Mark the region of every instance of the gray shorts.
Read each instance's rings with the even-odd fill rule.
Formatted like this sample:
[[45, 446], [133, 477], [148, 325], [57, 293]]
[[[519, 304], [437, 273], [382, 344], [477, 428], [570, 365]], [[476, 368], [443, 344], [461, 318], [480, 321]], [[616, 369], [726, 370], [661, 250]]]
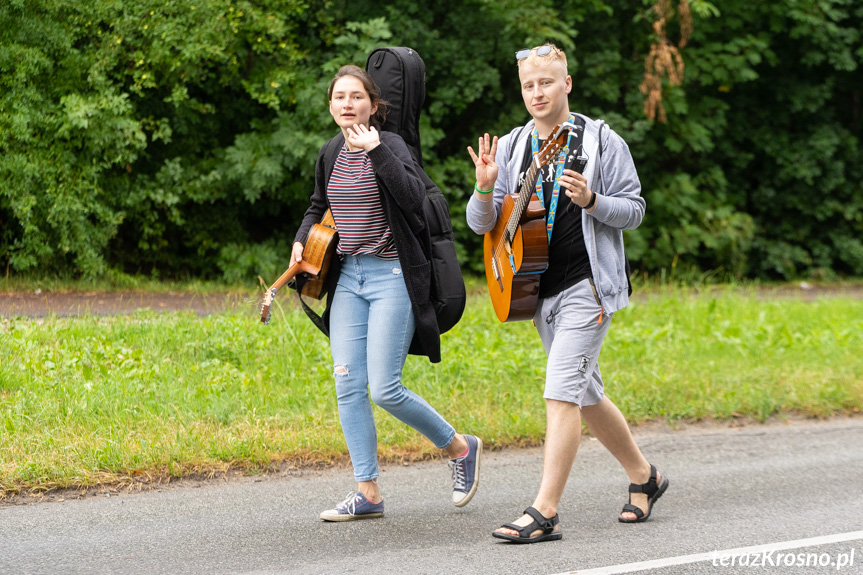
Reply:
[[555, 296], [542, 299], [538, 303], [534, 321], [548, 357], [544, 398], [573, 403], [583, 407], [599, 403], [604, 396], [603, 386], [598, 361], [603, 341], [611, 322], [611, 315], [603, 313], [589, 280], [586, 279]]

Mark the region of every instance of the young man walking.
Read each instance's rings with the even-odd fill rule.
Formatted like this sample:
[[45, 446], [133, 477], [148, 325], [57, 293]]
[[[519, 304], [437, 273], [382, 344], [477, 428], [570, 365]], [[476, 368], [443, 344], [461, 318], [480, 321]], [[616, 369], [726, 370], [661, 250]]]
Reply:
[[557, 509], [580, 442], [582, 418], [592, 433], [620, 462], [631, 481], [629, 500], [618, 518], [622, 523], [644, 522], [650, 515], [654, 504], [670, 484], [642, 455], [620, 410], [605, 396], [597, 359], [614, 313], [628, 304], [628, 286], [622, 230], [636, 228], [644, 217], [645, 205], [635, 167], [626, 142], [606, 126], [585, 116], [571, 113], [567, 97], [573, 87], [564, 52], [549, 44], [516, 53], [523, 101], [533, 120], [499, 139], [486, 134], [479, 139], [477, 151], [467, 148], [476, 168], [476, 185], [467, 207], [467, 223], [478, 235], [494, 230], [505, 194], [519, 193], [525, 174], [554, 128], [565, 121], [575, 125], [562, 158], [574, 154], [587, 159], [582, 174], [570, 169], [558, 170], [558, 161], [549, 161], [541, 170], [534, 190], [546, 206], [548, 238], [548, 267], [541, 275], [534, 321], [548, 356], [545, 390], [547, 421], [542, 478], [537, 496], [524, 515], [494, 531], [492, 536], [523, 544], [562, 538]]

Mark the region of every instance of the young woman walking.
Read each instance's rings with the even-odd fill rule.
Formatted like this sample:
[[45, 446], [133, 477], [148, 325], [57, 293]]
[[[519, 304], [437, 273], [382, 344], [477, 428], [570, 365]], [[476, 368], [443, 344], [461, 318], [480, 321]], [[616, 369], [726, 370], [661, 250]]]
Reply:
[[[423, 355], [440, 362], [440, 336], [430, 299], [430, 265], [423, 251], [422, 239], [412, 232], [408, 217], [422, 212], [425, 189], [406, 145], [399, 135], [375, 128], [384, 121], [387, 106], [370, 76], [358, 66], [343, 66], [335, 76], [328, 90], [329, 110], [341, 131], [319, 154], [314, 192], [293, 246], [290, 265], [302, 259], [304, 243], [313, 224], [320, 221], [327, 209], [331, 210], [339, 235], [337, 254], [329, 273], [329, 296], [323, 318], [329, 330], [340, 421], [351, 458], [357, 487], [347, 498], [319, 516], [326, 521], [344, 521], [384, 516], [384, 506], [378, 481], [377, 439], [371, 401], [419, 432], [448, 454], [453, 480], [452, 502], [460, 508], [469, 502], [477, 489], [482, 443], [476, 436], [459, 434], [429, 403], [402, 385], [402, 371], [408, 352]], [[329, 145], [342, 145], [331, 173], [325, 175], [324, 158]]]

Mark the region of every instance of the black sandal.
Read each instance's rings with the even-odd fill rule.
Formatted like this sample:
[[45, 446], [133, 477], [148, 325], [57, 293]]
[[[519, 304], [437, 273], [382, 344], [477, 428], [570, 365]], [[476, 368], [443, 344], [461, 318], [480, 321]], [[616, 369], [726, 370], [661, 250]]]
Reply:
[[[518, 536], [502, 533], [495, 531], [492, 534], [493, 537], [504, 539], [516, 543], [532, 543], [553, 540], [562, 540], [562, 531], [555, 529], [559, 522], [559, 518], [558, 514], [551, 518], [546, 518], [538, 511], [534, 507], [529, 507], [523, 512], [531, 516], [535, 521], [523, 527], [513, 524], [505, 524], [501, 527], [511, 529], [518, 532]], [[530, 534], [534, 531], [542, 529], [543, 532], [531, 538]]]
[[634, 523], [643, 522], [647, 520], [651, 514], [654, 503], [662, 496], [669, 486], [669, 480], [664, 476], [659, 484], [657, 484], [657, 471], [654, 465], [651, 464], [651, 474], [647, 483], [643, 484], [630, 484], [629, 489], [629, 493], [645, 493], [648, 497], [648, 509], [646, 514], [638, 507], [632, 504], [630, 494], [630, 502], [624, 505], [621, 513], [630, 512], [637, 516], [634, 520], [618, 516], [618, 520], [623, 523]]

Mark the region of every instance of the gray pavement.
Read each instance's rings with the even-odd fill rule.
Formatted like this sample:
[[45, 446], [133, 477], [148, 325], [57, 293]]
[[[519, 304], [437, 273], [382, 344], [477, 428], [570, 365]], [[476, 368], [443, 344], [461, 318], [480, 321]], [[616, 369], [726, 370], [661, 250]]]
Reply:
[[[623, 525], [615, 519], [626, 498], [627, 480], [614, 459], [593, 439], [583, 441], [560, 511], [564, 540], [519, 547], [489, 537], [495, 526], [514, 520], [531, 501], [539, 481], [541, 451], [537, 449], [486, 452], [478, 495], [465, 509], [455, 509], [449, 501], [449, 473], [443, 461], [385, 468], [380, 477], [386, 505], [385, 519], [336, 524], [319, 522], [317, 514], [342, 498], [353, 487], [350, 470], [308, 471], [295, 476], [247, 478], [149, 492], [0, 507], [0, 575], [121, 574], [252, 574], [361, 573], [365, 574], [510, 573], [552, 574], [863, 530], [863, 417], [814, 422], [800, 421], [740, 427], [711, 426], [679, 430], [636, 430], [636, 437], [645, 454], [672, 482], [647, 524]], [[844, 567], [731, 567], [703, 562], [642, 571], [656, 575], [712, 573], [863, 573], [863, 539], [798, 550], [834, 556], [855, 550], [855, 564]]]

